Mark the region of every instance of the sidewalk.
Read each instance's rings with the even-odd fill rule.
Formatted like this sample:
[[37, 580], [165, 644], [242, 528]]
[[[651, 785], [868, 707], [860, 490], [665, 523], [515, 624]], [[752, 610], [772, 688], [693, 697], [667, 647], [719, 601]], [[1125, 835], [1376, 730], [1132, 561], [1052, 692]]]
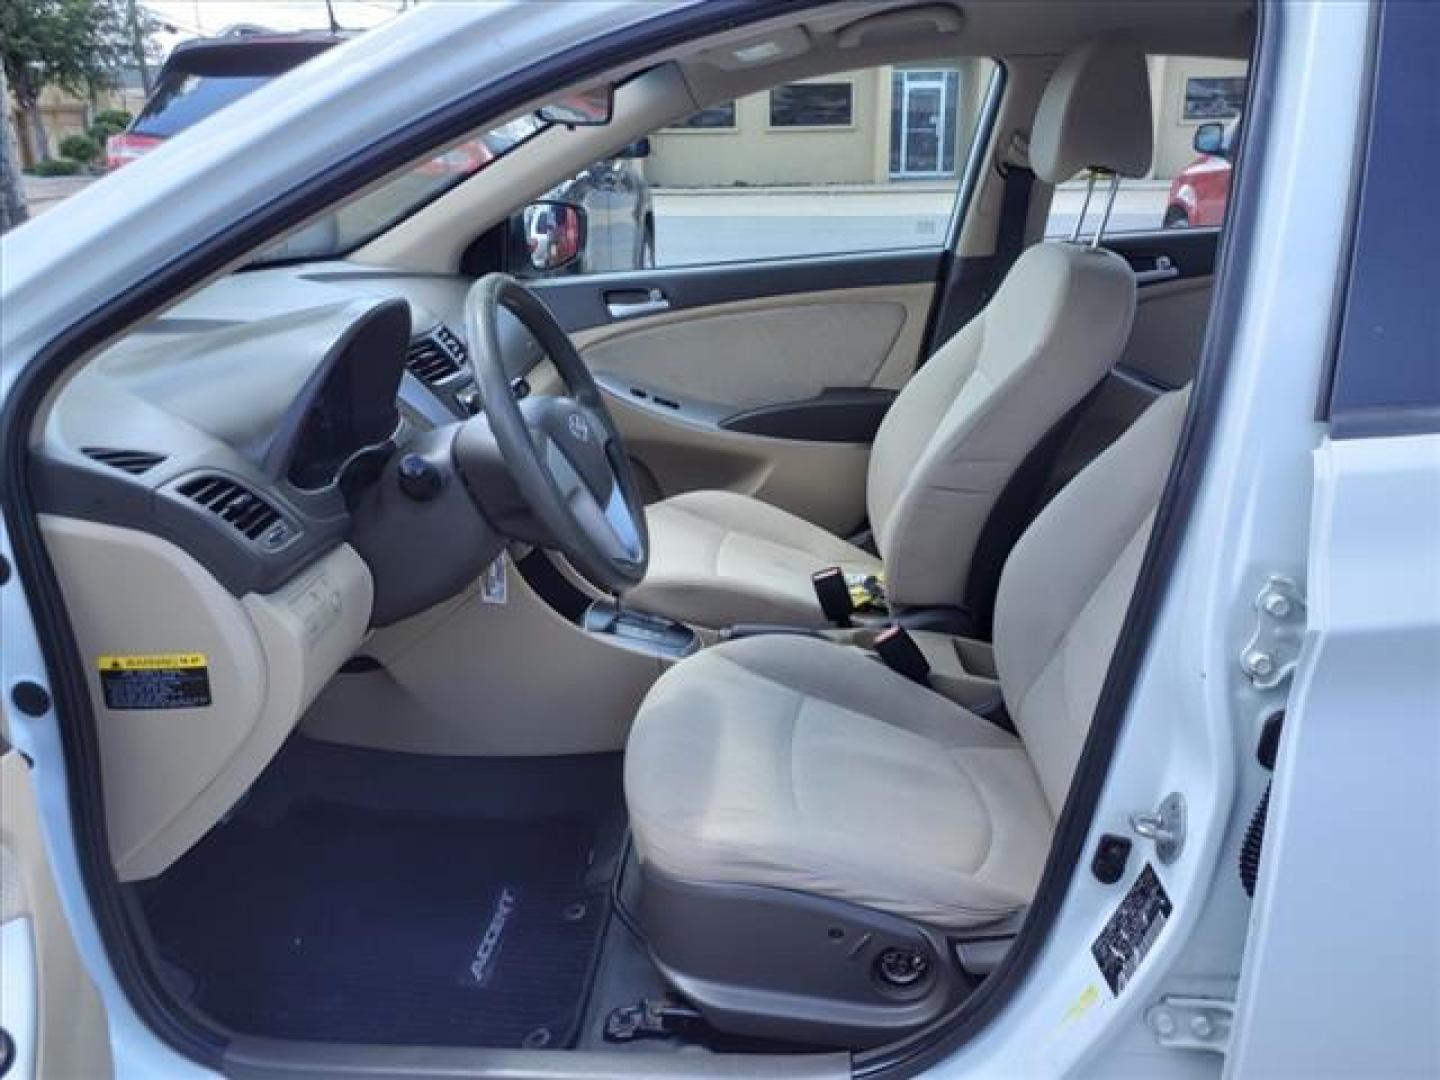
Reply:
[[91, 176], [57, 177], [40, 177], [25, 175], [23, 179], [24, 192], [30, 216], [35, 217], [91, 184], [98, 178]]

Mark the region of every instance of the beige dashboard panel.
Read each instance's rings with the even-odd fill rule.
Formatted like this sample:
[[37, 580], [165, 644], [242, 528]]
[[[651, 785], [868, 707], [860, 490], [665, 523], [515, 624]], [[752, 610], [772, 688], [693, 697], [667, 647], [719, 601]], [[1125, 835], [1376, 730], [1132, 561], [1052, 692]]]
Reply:
[[431, 610], [372, 634], [363, 652], [380, 663], [375, 671], [346, 673], [334, 679], [313, 705], [301, 725], [305, 735], [329, 741], [392, 751], [457, 756], [533, 756], [605, 752], [623, 749], [637, 706], [667, 663], [652, 655], [618, 646], [567, 621], [531, 590], [507, 556], [504, 602], [488, 602], [478, 584]]
[[[315, 695], [362, 642], [371, 611], [372, 585], [368, 569], [351, 548], [341, 545], [273, 593], [234, 598], [189, 554], [167, 541], [136, 530], [48, 515], [41, 517], [42, 531], [58, 576], [89, 684], [97, 727], [112, 861], [121, 880], [145, 879], [163, 871], [194, 844], [232, 807], [273, 757]], [[101, 685], [101, 668], [169, 654], [203, 659], [211, 704], [197, 707], [109, 708]]]

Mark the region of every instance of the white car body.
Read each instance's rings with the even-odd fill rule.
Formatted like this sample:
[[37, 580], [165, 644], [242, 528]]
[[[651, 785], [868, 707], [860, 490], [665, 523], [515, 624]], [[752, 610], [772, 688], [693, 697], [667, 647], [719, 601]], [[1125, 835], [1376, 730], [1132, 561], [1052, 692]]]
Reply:
[[[1112, 913], [1117, 895], [1079, 869], [1029, 977], [980, 1035], [930, 1067], [934, 1076], [1420, 1075], [1440, 1067], [1440, 989], [1440, 509], [1440, 434], [1334, 442], [1314, 416], [1333, 328], [1329, 298], [1348, 258], [1345, 216], [1367, 83], [1369, 8], [1359, 3], [1286, 4], [1274, 40], [1274, 114], [1287, 118], [1267, 131], [1252, 233], [1227, 251], [1246, 278], [1223, 394], [1213, 403], [1214, 443], [1084, 850], [1176, 791], [1186, 795], [1186, 853], [1167, 872], [1175, 913], [1122, 999], [1101, 993], [1088, 945]], [[95, 317], [124, 304], [126, 291], [189, 258], [212, 237], [261, 221], [286, 189], [324, 186], [363, 148], [386, 142], [444, 106], [524, 78], [530, 65], [690, 6], [601, 0], [587, 3], [425, 4], [254, 94], [242, 118], [190, 131], [4, 239], [0, 294], [6, 399], [49, 349], [72, 347]], [[141, 1022], [111, 965], [87, 896], [73, 834], [64, 760], [53, 712], [31, 717], [8, 702], [11, 686], [50, 681], [24, 595], [13, 583], [3, 590], [3, 670], [10, 741], [32, 761], [50, 857], [67, 918], [103, 1002], [119, 1076], [209, 1076]], [[1293, 683], [1259, 691], [1241, 669], [1240, 654], [1255, 624], [1254, 599], [1272, 574], [1296, 580], [1308, 601], [1308, 621]], [[1242, 902], [1224, 844], [1248, 819], [1265, 783], [1252, 766], [1256, 716], [1284, 705], [1288, 716], [1254, 909]], [[1227, 1038], [1190, 1033], [1206, 1050], [1165, 1048], [1156, 1011], [1175, 998], [1209, 999], [1234, 1025]], [[21, 1014], [22, 954], [5, 949], [6, 1022]], [[205, 271], [211, 279], [234, 265], [217, 259]], [[8, 521], [2, 554], [14, 565]], [[127, 308], [127, 323], [150, 313]]]

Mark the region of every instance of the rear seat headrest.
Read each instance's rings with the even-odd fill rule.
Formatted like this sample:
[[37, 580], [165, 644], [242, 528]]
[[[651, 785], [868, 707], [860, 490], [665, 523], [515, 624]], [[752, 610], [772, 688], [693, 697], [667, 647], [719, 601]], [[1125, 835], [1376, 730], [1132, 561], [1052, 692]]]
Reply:
[[1142, 176], [1149, 168], [1154, 147], [1148, 71], [1144, 54], [1133, 41], [1123, 38], [1096, 39], [1067, 53], [1047, 85], [1038, 108], [1030, 145], [1030, 159], [1033, 172], [1050, 184], [1063, 182], [1086, 168], [1098, 168], [1124, 176]]

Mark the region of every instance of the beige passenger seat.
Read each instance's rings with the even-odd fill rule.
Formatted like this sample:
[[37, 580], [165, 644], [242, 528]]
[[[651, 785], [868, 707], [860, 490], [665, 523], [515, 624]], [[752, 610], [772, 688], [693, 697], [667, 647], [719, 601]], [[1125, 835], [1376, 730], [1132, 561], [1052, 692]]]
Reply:
[[[1043, 242], [1022, 253], [985, 309], [944, 344], [917, 372], [896, 399], [875, 437], [867, 479], [867, 507], [878, 556], [777, 507], [735, 492], [693, 491], [659, 502], [648, 511], [651, 552], [647, 578], [629, 595], [633, 606], [707, 627], [764, 622], [815, 627], [827, 622], [812, 589], [811, 574], [833, 565], [862, 576], [883, 574], [891, 608], [963, 607], [975, 547], [1000, 494], [1029, 453], [1104, 377], [1128, 340], [1136, 304], [1136, 277], [1125, 259], [1090, 242]], [[1143, 176], [1153, 154], [1149, 84], [1144, 54], [1125, 39], [1093, 42], [1067, 55], [1047, 86], [1035, 117], [1030, 163], [1041, 180], [1055, 185], [1089, 168], [1111, 177], [1110, 199], [1119, 176]]]

